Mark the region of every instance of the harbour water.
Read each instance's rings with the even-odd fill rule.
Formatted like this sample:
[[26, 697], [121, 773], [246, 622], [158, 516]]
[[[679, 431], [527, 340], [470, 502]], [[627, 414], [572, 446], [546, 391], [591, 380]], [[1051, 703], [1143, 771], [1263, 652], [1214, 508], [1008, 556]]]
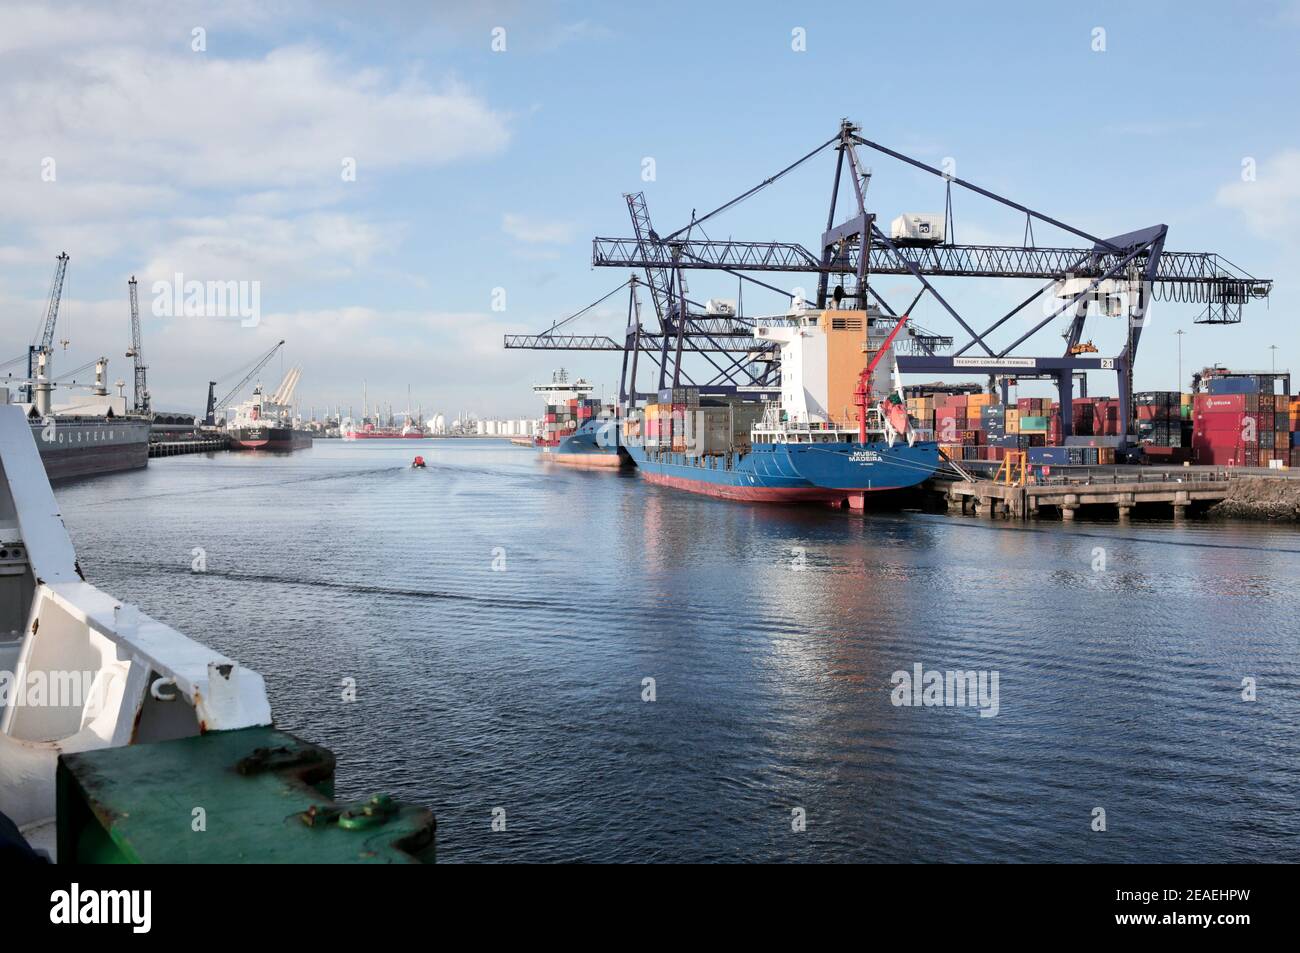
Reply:
[[[395, 794], [436, 810], [440, 860], [1300, 861], [1300, 535], [1289, 528], [1236, 524], [1002, 522], [918, 514], [861, 515], [727, 502], [644, 485], [633, 475], [558, 469], [503, 441], [322, 441], [291, 456], [225, 453], [152, 460], [148, 468], [55, 488], [87, 578], [266, 675], [277, 723], [337, 752], [341, 797]], [[996, 708], [896, 705], [894, 673], [927, 670], [997, 673]], [[1245, 678], [1255, 679], [1256, 700], [1242, 699]], [[409, 469], [420, 452], [428, 469]]]

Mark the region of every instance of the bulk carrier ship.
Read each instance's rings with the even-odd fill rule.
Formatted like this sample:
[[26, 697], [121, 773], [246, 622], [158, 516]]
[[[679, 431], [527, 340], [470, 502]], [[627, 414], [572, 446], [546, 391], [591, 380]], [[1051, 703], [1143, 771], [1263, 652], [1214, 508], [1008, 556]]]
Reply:
[[310, 431], [301, 428], [295, 424], [291, 403], [294, 391], [301, 376], [301, 367], [294, 367], [288, 372], [275, 392], [269, 397], [265, 396], [259, 383], [255, 388], [252, 397], [238, 406], [227, 427], [233, 449], [280, 451], [289, 451], [312, 446], [314, 437]]
[[51, 380], [48, 353], [37, 354], [35, 374], [30, 386], [31, 401], [19, 404], [26, 414], [48, 479], [59, 480], [144, 468], [148, 461], [151, 416], [130, 413], [125, 395], [109, 396], [105, 378], [107, 361], [102, 358], [95, 362], [95, 382], [89, 394], [77, 396], [68, 403], [54, 405], [55, 389], [57, 385]]
[[734, 500], [792, 503], [814, 502], [863, 506], [872, 495], [916, 486], [931, 476], [939, 464], [938, 444], [916, 429], [906, 411], [892, 343], [907, 319], [884, 319], [878, 311], [818, 310], [798, 307], [778, 322], [757, 323], [755, 337], [779, 344], [782, 378], [780, 401], [764, 403], [746, 399], [744, 395], [702, 398], [694, 387], [662, 391], [658, 401], [624, 422], [624, 450], [648, 482]]

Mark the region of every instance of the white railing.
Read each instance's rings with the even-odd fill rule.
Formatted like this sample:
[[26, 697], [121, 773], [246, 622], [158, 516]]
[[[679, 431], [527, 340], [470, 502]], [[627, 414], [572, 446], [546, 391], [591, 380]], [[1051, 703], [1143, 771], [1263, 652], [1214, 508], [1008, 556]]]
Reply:
[[[0, 531], [10, 551], [19, 543], [28, 563], [4, 579], [3, 597], [16, 602], [31, 597], [29, 606], [9, 605], [9, 616], [27, 619], [17, 639], [1, 643], [0, 659], [9, 668], [9, 692], [0, 715], [0, 810], [20, 826], [44, 823], [54, 812], [55, 768], [59, 754], [270, 724], [271, 711], [262, 677], [84, 581], [23, 410], [0, 399]], [[30, 687], [45, 685], [39, 697]]]

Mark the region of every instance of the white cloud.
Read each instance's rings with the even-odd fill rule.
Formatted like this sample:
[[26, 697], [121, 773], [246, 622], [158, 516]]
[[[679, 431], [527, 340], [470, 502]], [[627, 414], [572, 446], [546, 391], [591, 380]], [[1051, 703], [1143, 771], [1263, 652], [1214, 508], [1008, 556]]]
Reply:
[[173, 221], [174, 236], [154, 254], [142, 271], [154, 279], [166, 279], [178, 271], [198, 280], [251, 280], [293, 282], [312, 277], [343, 277], [351, 274], [353, 269], [370, 261], [376, 253], [395, 247], [404, 230], [397, 226], [383, 227], [352, 215], [315, 213], [293, 218], [235, 214]]
[[1216, 197], [1218, 204], [1234, 209], [1243, 215], [1248, 226], [1258, 235], [1274, 240], [1292, 240], [1300, 223], [1300, 150], [1288, 150], [1257, 163], [1254, 181], [1239, 181], [1220, 187]]
[[494, 154], [509, 141], [504, 117], [455, 81], [433, 86], [416, 76], [396, 77], [375, 69], [356, 69], [327, 52], [307, 47], [287, 47], [255, 59], [221, 59], [212, 54], [180, 53], [166, 57], [138, 48], [95, 49], [55, 59], [62, 68], [11, 77], [0, 91], [0, 118], [7, 140], [0, 167], [12, 185], [40, 186], [40, 161], [47, 156], [56, 159], [61, 184], [162, 181], [183, 186], [251, 191], [274, 186], [356, 187], [342, 179], [343, 159], [355, 159], [358, 182], [380, 170], [411, 164], [440, 164]]
[[[423, 170], [494, 156], [509, 145], [510, 117], [451, 75], [427, 75], [411, 64], [372, 69], [329, 48], [303, 41], [300, 16], [321, 27], [321, 14], [294, 3], [275, 8], [244, 0], [216, 6], [183, 0], [59, 7], [21, 2], [0, 7], [0, 126], [6, 134], [0, 157], [0, 329], [22, 351], [39, 319], [55, 253], [66, 249], [73, 258], [58, 331], [72, 340], [71, 349], [55, 354], [56, 373], [104, 353], [110, 358], [110, 377], [129, 377], [126, 277], [139, 277], [150, 385], [160, 407], [198, 409], [209, 379], [244, 364], [283, 336], [288, 360], [306, 364], [303, 393], [341, 398], [365, 376], [375, 392], [384, 381], [476, 389], [493, 363], [507, 367], [497, 315], [348, 307], [325, 311], [297, 310], [304, 301], [316, 304], [330, 281], [387, 282], [386, 299], [397, 282], [419, 285], [423, 277], [400, 274], [396, 262], [408, 229], [399, 212], [375, 211], [388, 175], [397, 170]], [[259, 280], [263, 318], [257, 329], [240, 328], [238, 321], [154, 318], [149, 307], [151, 281], [171, 279], [179, 271], [189, 280]], [[207, 28], [208, 53], [190, 51], [190, 28]], [[41, 181], [41, 160], [50, 155], [58, 163], [55, 182]], [[356, 160], [356, 182], [341, 177], [345, 156]], [[275, 45], [292, 30], [291, 45]]]
[[573, 240], [574, 228], [572, 224], [560, 222], [545, 222], [533, 220], [521, 215], [506, 213], [503, 218], [502, 228], [504, 232], [519, 241], [530, 244], [563, 244]]

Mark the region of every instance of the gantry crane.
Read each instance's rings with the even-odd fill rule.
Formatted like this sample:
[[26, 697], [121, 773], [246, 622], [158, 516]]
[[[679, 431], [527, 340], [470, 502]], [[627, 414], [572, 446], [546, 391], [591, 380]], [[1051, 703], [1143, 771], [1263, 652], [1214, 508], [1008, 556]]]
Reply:
[[[634, 226], [632, 238], [594, 238], [592, 262], [594, 266], [669, 270], [673, 276], [659, 284], [681, 288], [681, 272], [690, 269], [720, 270], [770, 288], [747, 273], [761, 272], [817, 275], [816, 307], [848, 301], [861, 309], [873, 305], [892, 318], [910, 313], [926, 294], [970, 337], [951, 355], [924, 353], [898, 356], [902, 373], [959, 373], [1019, 377], [1043, 377], [1054, 380], [1059, 391], [1063, 434], [1070, 434], [1072, 381], [1077, 372], [1091, 370], [1115, 371], [1119, 382], [1122, 421], [1132, 423], [1133, 364], [1151, 300], [1205, 304], [1197, 324], [1239, 324], [1244, 303], [1269, 297], [1272, 281], [1253, 277], [1214, 253], [1165, 251], [1168, 226], [1161, 224], [1107, 238], [1098, 237], [865, 138], [856, 125], [844, 119], [837, 134], [762, 183], [663, 237]], [[865, 203], [865, 187], [870, 175], [857, 156], [858, 147], [873, 150], [945, 180], [949, 221], [953, 185], [1025, 215], [1025, 239], [1022, 245], [966, 245], [954, 243], [951, 233], [936, 242], [908, 243], [886, 235]], [[746, 199], [826, 149], [838, 152], [830, 209], [818, 254], [792, 242], [717, 241], [693, 236], [705, 221]], [[1028, 278], [1048, 281], [981, 331], [940, 294], [931, 279], [941, 277]], [[1086, 356], [1078, 351], [1091, 301], [1121, 310], [1127, 321], [1124, 347], [1115, 357]], [[1071, 313], [1061, 355], [1024, 357], [1017, 349], [1063, 314]], [[910, 276], [921, 285], [910, 307], [896, 311], [869, 281], [872, 274]], [[994, 344], [990, 336], [1047, 293], [1060, 302], [1045, 309], [1045, 315], [1008, 344]], [[1062, 230], [1086, 242], [1080, 247], [1038, 247], [1032, 234], [1035, 222]], [[853, 210], [847, 219], [834, 224], [843, 178], [852, 184]], [[675, 326], [679, 346], [684, 339], [686, 321]], [[680, 363], [673, 368], [673, 384], [679, 383]]]
[[125, 356], [133, 358], [134, 368], [134, 413], [147, 416], [150, 412], [150, 396], [147, 388], [146, 371], [142, 351], [142, 336], [138, 305], [137, 284], [136, 278], [132, 276], [128, 281], [131, 331], [131, 344]]

